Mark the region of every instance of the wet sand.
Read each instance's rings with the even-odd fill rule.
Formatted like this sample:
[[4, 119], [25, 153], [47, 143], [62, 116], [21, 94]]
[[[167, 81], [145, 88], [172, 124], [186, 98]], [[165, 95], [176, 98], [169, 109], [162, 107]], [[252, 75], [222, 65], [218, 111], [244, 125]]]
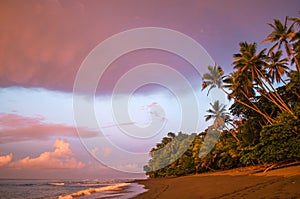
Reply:
[[300, 166], [295, 166], [269, 171], [265, 173], [259, 172], [259, 168], [252, 168], [250, 167], [242, 169], [237, 169], [203, 174], [188, 176], [173, 178], [165, 178], [142, 180], [136, 181], [139, 183], [145, 185], [145, 189], [150, 189], [134, 198], [139, 199], [153, 199], [196, 198], [202, 198], [206, 199], [211, 198], [247, 198], [251, 199], [268, 198], [300, 198]]

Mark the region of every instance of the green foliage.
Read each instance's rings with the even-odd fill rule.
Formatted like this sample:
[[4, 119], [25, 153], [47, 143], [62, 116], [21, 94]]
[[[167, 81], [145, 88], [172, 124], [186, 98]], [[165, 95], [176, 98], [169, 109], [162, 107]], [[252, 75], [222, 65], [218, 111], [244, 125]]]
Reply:
[[243, 146], [252, 146], [258, 143], [259, 141], [260, 136], [260, 132], [262, 128], [261, 126], [260, 119], [262, 117], [256, 116], [251, 116], [246, 119], [244, 119], [239, 123], [238, 130], [238, 134], [240, 135], [242, 143], [241, 141], [241, 145]]
[[202, 170], [206, 171], [208, 170], [227, 169], [236, 167], [238, 165], [239, 155], [238, 146], [236, 141], [232, 135], [227, 131], [222, 132], [222, 133], [220, 138], [214, 147], [210, 152], [210, 153], [201, 159], [201, 164]]
[[194, 133], [190, 135], [185, 134], [180, 132], [177, 136], [173, 133], [168, 133], [168, 137], [164, 137], [161, 142], [156, 145], [156, 148], [153, 148], [150, 153], [151, 158], [148, 163], [148, 165], [144, 167], [145, 173], [151, 177], [159, 177], [188, 174], [191, 169], [191, 161], [192, 152], [191, 143], [195, 140], [196, 134]]
[[[219, 140], [220, 132], [212, 129], [210, 129], [198, 135], [193, 137], [192, 143], [190, 139], [192, 137], [186, 134], [180, 133], [174, 136], [173, 141], [175, 140], [179, 141], [180, 139], [181, 144], [177, 143], [173, 146], [179, 147], [187, 144], [187, 142], [191, 143], [187, 149], [180, 156], [175, 158], [174, 153], [168, 153], [168, 145], [165, 146], [166, 148], [163, 152], [159, 153], [155, 152], [161, 150], [159, 147], [152, 149], [151, 156], [152, 157], [149, 161], [148, 165], [144, 167], [147, 175], [151, 178], [171, 176], [180, 176], [189, 174], [193, 174], [203, 172], [211, 170], [222, 169], [227, 169], [236, 167], [239, 163], [239, 153], [237, 149], [237, 143], [233, 136], [227, 131], [222, 132]], [[171, 161], [167, 166], [166, 161]], [[177, 149], [175, 150], [179, 151], [182, 149]], [[164, 168], [160, 168], [165, 164]], [[162, 141], [166, 139], [163, 137]], [[186, 139], [182, 139], [183, 136]], [[161, 146], [159, 143], [157, 146]]]
[[263, 164], [270, 163], [277, 163], [283, 161], [295, 161], [300, 160], [300, 136], [299, 132], [300, 126], [300, 120], [295, 118], [288, 114], [285, 113], [278, 116], [279, 122], [275, 123], [271, 125], [264, 126], [262, 130], [259, 144], [253, 147], [249, 147], [244, 149], [242, 159], [241, 157], [241, 162], [246, 165], [259, 163]]

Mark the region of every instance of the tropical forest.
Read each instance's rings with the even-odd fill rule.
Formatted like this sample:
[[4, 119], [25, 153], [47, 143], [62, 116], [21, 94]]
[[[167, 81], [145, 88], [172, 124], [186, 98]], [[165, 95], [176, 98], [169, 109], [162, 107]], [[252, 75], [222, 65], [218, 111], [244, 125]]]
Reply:
[[[211, 121], [212, 125], [202, 132], [182, 132], [176, 133], [170, 132], [149, 152], [150, 158], [148, 165], [144, 166], [145, 173], [151, 178], [188, 175], [247, 166], [264, 165], [268, 168], [283, 165], [298, 164], [300, 160], [300, 65], [300, 18], [287, 17], [283, 19], [275, 19], [267, 25], [270, 31], [266, 37], [256, 43], [244, 42], [239, 42], [239, 52], [234, 53], [232, 59], [232, 73], [226, 74], [220, 65], [208, 66], [208, 72], [204, 74], [199, 82], [202, 86], [202, 91], [209, 95], [213, 88], [221, 89], [230, 101], [230, 106], [226, 106], [219, 101], [211, 102], [210, 107], [205, 116], [205, 121]], [[271, 47], [265, 50], [260, 47], [263, 43], [269, 43]]]

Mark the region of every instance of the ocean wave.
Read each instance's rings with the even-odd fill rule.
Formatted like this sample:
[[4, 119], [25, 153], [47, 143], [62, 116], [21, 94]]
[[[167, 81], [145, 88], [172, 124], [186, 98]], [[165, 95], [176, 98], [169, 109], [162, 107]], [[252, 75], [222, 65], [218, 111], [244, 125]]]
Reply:
[[66, 184], [63, 182], [52, 182], [47, 184], [50, 184], [48, 185], [59, 186], [63, 186]]
[[58, 196], [58, 199], [71, 199], [75, 197], [86, 196], [93, 194], [91, 193], [96, 193], [110, 191], [118, 191], [124, 189], [122, 188], [130, 185], [130, 183], [118, 183], [116, 184], [103, 187], [95, 188], [91, 188], [75, 192], [71, 194], [66, 195]]

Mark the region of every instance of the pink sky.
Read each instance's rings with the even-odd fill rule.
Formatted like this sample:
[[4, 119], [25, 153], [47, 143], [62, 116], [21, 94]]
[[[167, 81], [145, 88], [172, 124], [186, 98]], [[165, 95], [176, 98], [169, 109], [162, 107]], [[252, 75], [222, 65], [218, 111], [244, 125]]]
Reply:
[[[155, 1], [126, 0], [122, 1], [74, 0], [33, 0], [29, 1], [13, 0], [1, 0], [0, 6], [0, 177], [25, 178], [35, 177], [44, 178], [50, 175], [54, 178], [67, 177], [76, 177], [85, 178], [84, 174], [80, 173], [80, 169], [84, 169], [89, 177], [114, 176], [121, 176], [125, 177], [140, 176], [121, 173], [106, 167], [94, 159], [86, 150], [79, 140], [74, 121], [72, 107], [72, 90], [76, 74], [82, 62], [93, 48], [112, 35], [129, 29], [141, 27], [162, 27], [179, 31], [191, 37], [203, 46], [217, 64], [222, 65], [227, 72], [231, 71], [232, 54], [238, 51], [238, 43], [242, 41], [256, 42], [260, 45], [265, 36], [271, 31], [268, 25], [275, 18], [283, 19], [286, 15], [297, 16], [300, 4], [298, 0], [290, 0], [240, 1], [236, 0], [188, 1], [169, 0]], [[111, 140], [115, 141], [117, 146], [136, 152], [150, 149], [164, 134], [160, 134], [147, 141], [135, 143], [129, 139], [113, 134], [117, 129], [112, 120], [109, 107], [106, 98], [122, 75], [137, 65], [153, 62], [169, 65], [187, 78], [195, 90], [199, 91], [201, 84], [200, 77], [186, 61], [171, 53], [155, 50], [143, 50], [126, 54], [112, 63], [101, 80], [98, 86], [96, 115], [106, 124], [107, 134], [112, 134]], [[161, 113], [151, 112], [151, 108], [159, 106], [163, 107], [166, 113], [164, 120], [168, 121], [164, 130], [180, 130], [180, 126], [176, 125], [176, 117], [180, 112], [180, 108], [175, 102], [170, 92], [164, 93], [157, 92], [154, 86], [147, 86], [137, 91], [140, 95], [134, 103], [132, 117], [132, 121], [124, 121], [123, 125], [137, 124], [142, 125], [148, 122], [148, 118], [152, 115], [159, 117]], [[87, 127], [78, 127], [84, 130], [87, 139], [102, 136], [104, 132], [99, 132]], [[111, 148], [104, 146], [99, 148], [94, 148], [93, 153], [104, 156], [108, 156], [114, 153]], [[160, 75], [172, 82], [172, 77], [165, 73]], [[124, 162], [124, 167], [135, 167], [135, 164], [128, 164]], [[47, 162], [52, 164], [56, 168], [47, 168]], [[208, 98], [198, 102], [205, 104]], [[173, 83], [180, 86], [180, 82], [173, 81]], [[264, 44], [261, 48], [270, 45]]]
[[[41, 87], [49, 89], [71, 91], [75, 75], [82, 61], [96, 45], [111, 35], [131, 28], [149, 26], [169, 28], [180, 31], [192, 37], [202, 44], [217, 62], [227, 68], [231, 62], [231, 55], [237, 48], [238, 42], [246, 40], [260, 42], [270, 29], [266, 24], [274, 18], [282, 18], [286, 15], [297, 15], [299, 2], [295, 0], [283, 1], [241, 1], [228, 0], [226, 4], [218, 0], [208, 1], [191, 1], [187, 3], [183, 1], [153, 1], [145, 3], [144, 1], [97, 1], [93, 0], [83, 1], [67, 1], [51, 0], [23, 2], [16, 0], [5, 0], [1, 2], [0, 15], [1, 28], [0, 39], [0, 86], [14, 86]], [[125, 61], [132, 62], [133, 58]], [[115, 69], [113, 73], [119, 73]], [[153, 57], [157, 57], [155, 53]]]

